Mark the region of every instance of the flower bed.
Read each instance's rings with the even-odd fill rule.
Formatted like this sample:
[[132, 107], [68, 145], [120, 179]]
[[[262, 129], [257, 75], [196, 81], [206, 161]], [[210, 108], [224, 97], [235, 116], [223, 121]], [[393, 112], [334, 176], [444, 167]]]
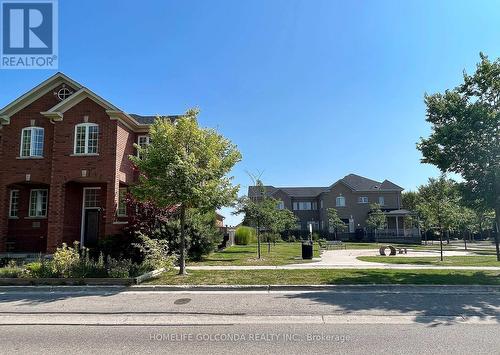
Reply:
[[80, 248], [76, 241], [73, 247], [69, 247], [65, 244], [56, 251], [51, 259], [41, 259], [37, 261], [19, 265], [16, 261], [12, 260], [4, 267], [0, 269], [0, 285], [31, 285], [38, 284], [61, 285], [103, 285], [107, 284], [126, 285], [138, 283], [143, 280], [148, 279], [148, 275], [154, 276], [173, 267], [173, 257], [168, 255], [159, 241], [143, 237], [143, 245], [139, 246], [145, 259], [139, 264], [129, 259], [116, 259], [109, 257], [105, 258], [102, 252], [96, 260], [90, 258], [88, 249]]

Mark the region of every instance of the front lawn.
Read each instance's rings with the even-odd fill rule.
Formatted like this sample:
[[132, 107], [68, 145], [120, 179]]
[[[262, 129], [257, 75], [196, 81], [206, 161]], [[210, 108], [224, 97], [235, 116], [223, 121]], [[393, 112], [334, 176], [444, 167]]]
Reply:
[[[303, 260], [301, 257], [301, 243], [293, 243], [281, 242], [271, 246], [271, 252], [268, 254], [266, 242], [261, 244], [261, 259], [257, 259], [257, 244], [252, 244], [244, 246], [240, 245], [234, 245], [222, 251], [212, 253], [199, 262], [189, 262], [189, 265], [219, 265], [223, 266], [232, 265], [242, 266], [255, 265], [282, 265], [309, 262], [312, 260]], [[314, 257], [319, 257], [319, 251], [318, 244], [314, 242]]]
[[147, 284], [166, 285], [251, 285], [297, 285], [368, 284], [419, 284], [442, 285], [500, 285], [500, 271], [475, 271], [453, 270], [381, 270], [329, 269], [299, 270], [295, 269], [279, 270], [188, 270], [188, 276], [179, 276], [174, 272], [165, 273], [158, 278], [146, 282]]
[[427, 265], [440, 266], [496, 266], [500, 267], [500, 262], [497, 261], [496, 256], [445, 256], [444, 261], [440, 262], [440, 257], [433, 256], [427, 257], [408, 257], [386, 256], [360, 256], [356, 258], [361, 261], [382, 263], [399, 264]]

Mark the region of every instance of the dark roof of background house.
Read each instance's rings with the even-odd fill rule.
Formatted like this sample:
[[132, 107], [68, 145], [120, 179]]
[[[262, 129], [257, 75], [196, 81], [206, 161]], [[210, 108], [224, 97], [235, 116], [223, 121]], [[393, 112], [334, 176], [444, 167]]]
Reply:
[[[135, 119], [138, 123], [143, 124], [153, 124], [155, 119], [159, 116], [153, 115], [149, 115], [149, 116], [134, 114], [129, 114], [131, 117]], [[179, 117], [178, 115], [169, 115], [167, 116], [162, 116], [160, 117], [165, 117], [171, 119], [169, 120], [173, 121]]]
[[[249, 186], [248, 193], [248, 197], [258, 197], [262, 196], [260, 189], [256, 186]], [[265, 191], [266, 195], [269, 196], [273, 195], [277, 190], [275, 187], [271, 186], [263, 186]]]
[[[292, 197], [314, 197], [324, 192], [326, 192], [334, 185], [339, 182], [342, 182], [355, 191], [402, 191], [402, 188], [388, 180], [384, 180], [382, 183], [354, 174], [349, 174], [329, 187], [284, 187], [264, 186], [265, 190], [267, 196], [271, 196], [280, 190]], [[256, 186], [249, 186], [248, 193], [248, 197], [260, 197], [261, 193]]]
[[342, 183], [343, 182], [354, 190], [358, 191], [359, 190], [367, 191], [368, 190], [378, 190], [380, 187], [381, 183], [355, 174], [349, 174], [341, 179]]
[[281, 187], [278, 189], [283, 191], [290, 196], [295, 197], [305, 197], [316, 196], [323, 192], [326, 192], [328, 189], [328, 187]]

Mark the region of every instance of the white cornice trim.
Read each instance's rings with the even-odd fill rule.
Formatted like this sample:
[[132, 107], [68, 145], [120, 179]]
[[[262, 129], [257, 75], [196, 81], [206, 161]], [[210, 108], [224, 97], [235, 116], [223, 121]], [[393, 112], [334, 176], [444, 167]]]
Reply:
[[11, 116], [30, 104], [38, 99], [42, 96], [54, 89], [58, 86], [62, 84], [67, 84], [71, 86], [76, 90], [80, 90], [83, 86], [77, 82], [71, 79], [65, 75], [61, 73], [57, 73], [38, 85], [9, 104], [0, 110], [0, 116], [6, 116], [10, 118]]

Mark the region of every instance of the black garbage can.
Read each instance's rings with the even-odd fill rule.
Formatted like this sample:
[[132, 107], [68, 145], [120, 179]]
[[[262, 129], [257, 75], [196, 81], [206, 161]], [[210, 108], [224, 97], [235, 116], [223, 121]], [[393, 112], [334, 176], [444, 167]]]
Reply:
[[310, 241], [306, 241], [302, 242], [302, 259], [309, 259], [309, 260], [313, 258], [313, 243]]

